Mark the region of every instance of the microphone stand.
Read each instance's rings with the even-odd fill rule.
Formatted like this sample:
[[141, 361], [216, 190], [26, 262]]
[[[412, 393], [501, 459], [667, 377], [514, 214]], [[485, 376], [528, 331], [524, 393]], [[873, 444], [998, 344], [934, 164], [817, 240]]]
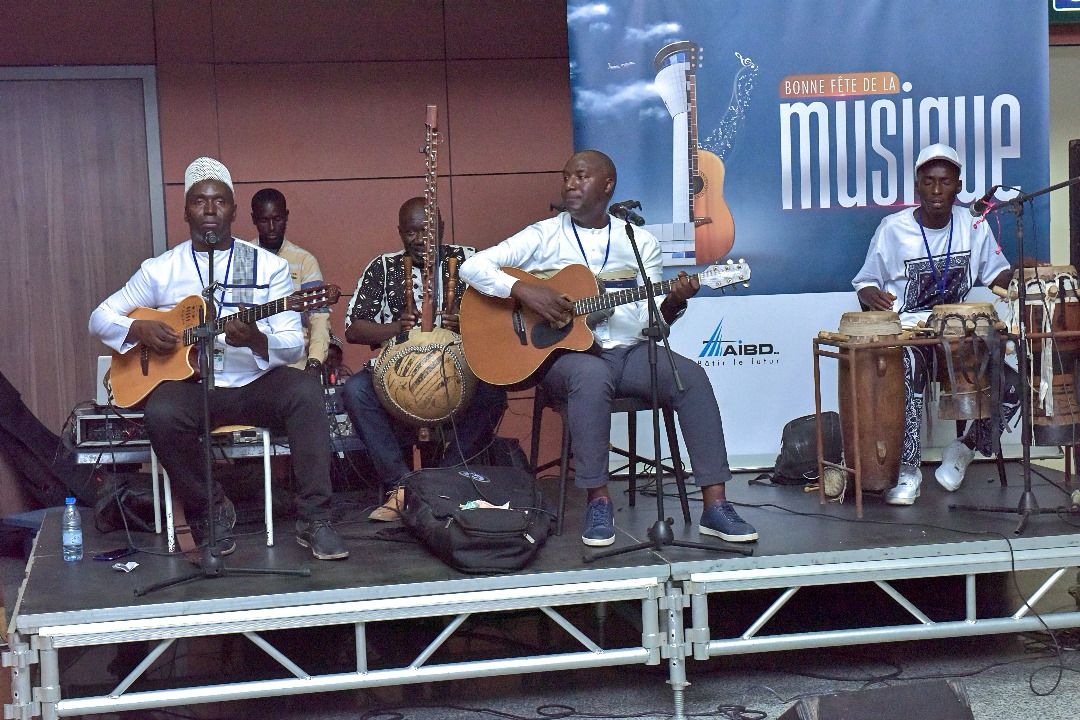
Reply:
[[665, 517], [660, 438], [660, 411], [658, 377], [658, 343], [663, 343], [672, 371], [675, 384], [680, 392], [685, 389], [677, 370], [668, 339], [668, 332], [657, 305], [653, 285], [646, 271], [635, 237], [632, 223], [626, 218], [625, 230], [635, 257], [639, 273], [645, 284], [649, 314], [649, 325], [642, 330], [648, 341], [648, 355], [650, 378], [655, 483], [656, 491], [656, 520], [647, 532], [648, 541], [620, 548], [593, 553], [583, 558], [584, 562], [645, 550], [660, 550], [667, 546], [681, 547], [748, 555], [754, 554], [752, 549], [731, 545], [718, 545], [678, 540], [674, 538], [672, 527], [673, 519]]
[[214, 487], [212, 473], [213, 463], [211, 429], [210, 396], [214, 386], [214, 368], [213, 357], [216, 332], [216, 310], [214, 293], [223, 286], [214, 280], [214, 253], [218, 238], [210, 233], [204, 238], [208, 251], [208, 270], [207, 285], [201, 294], [204, 300], [205, 312], [200, 311], [200, 324], [192, 329], [196, 342], [202, 391], [203, 419], [202, 438], [208, 527], [203, 548], [195, 571], [135, 589], [135, 596], [144, 596], [155, 591], [202, 579], [211, 579], [233, 575], [282, 575], [308, 577], [311, 573], [309, 568], [295, 570], [287, 569], [227, 567], [223, 557], [217, 553], [217, 533], [215, 517]]
[[[1017, 359], [1019, 379], [1019, 394], [1021, 405], [1021, 430], [1023, 490], [1016, 507], [967, 505], [963, 504], [949, 504], [949, 510], [974, 511], [1001, 513], [1016, 513], [1021, 520], [1014, 531], [1014, 535], [1022, 535], [1026, 529], [1031, 516], [1041, 514], [1058, 514], [1058, 509], [1041, 510], [1032, 488], [1031, 465], [1031, 390], [1029, 380], [1029, 360], [1027, 352], [1026, 280], [1024, 276], [1024, 229], [1023, 224], [1024, 204], [1034, 198], [1080, 182], [1080, 176], [1028, 193], [1019, 193], [1015, 198], [990, 207], [985, 214], [1007, 209], [1015, 215], [1019, 278], [1017, 285], [1017, 300], [1020, 311], [1018, 322], [1017, 347]], [[999, 432], [998, 428], [994, 428], [992, 432]]]

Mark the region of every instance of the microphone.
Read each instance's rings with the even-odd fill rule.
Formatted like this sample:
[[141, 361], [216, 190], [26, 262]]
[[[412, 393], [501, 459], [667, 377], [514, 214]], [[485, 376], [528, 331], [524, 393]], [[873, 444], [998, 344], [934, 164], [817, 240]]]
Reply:
[[631, 211], [636, 208], [641, 209], [641, 202], [634, 200], [629, 200], [621, 202], [615, 203], [610, 206], [608, 210], [609, 214], [616, 218], [636, 226], [643, 226], [645, 222], [644, 218], [640, 215]]
[[985, 213], [990, 205], [990, 201], [998, 189], [1002, 187], [1001, 185], [993, 185], [983, 196], [970, 204], [969, 211], [973, 217], [980, 217]]
[[211, 246], [215, 246], [219, 243], [220, 239], [216, 232], [209, 230], [204, 233], [203, 240], [206, 245]]

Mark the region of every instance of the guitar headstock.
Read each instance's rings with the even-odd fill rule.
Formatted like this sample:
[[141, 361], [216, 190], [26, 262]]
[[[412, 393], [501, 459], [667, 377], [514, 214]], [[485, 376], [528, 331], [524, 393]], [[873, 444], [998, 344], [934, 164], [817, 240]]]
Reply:
[[750, 280], [751, 274], [750, 266], [741, 258], [737, 263], [729, 260], [725, 263], [717, 263], [700, 272], [698, 276], [701, 284], [716, 289], [722, 288], [740, 283], [746, 284]]
[[310, 310], [335, 304], [339, 300], [341, 293], [340, 287], [332, 284], [324, 284], [299, 290], [288, 296], [286, 304], [288, 309], [301, 313]]

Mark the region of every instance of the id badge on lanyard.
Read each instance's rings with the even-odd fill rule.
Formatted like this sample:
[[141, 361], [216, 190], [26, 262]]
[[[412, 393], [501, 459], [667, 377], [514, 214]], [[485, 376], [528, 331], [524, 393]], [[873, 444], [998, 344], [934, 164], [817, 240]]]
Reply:
[[215, 374], [225, 371], [225, 348], [216, 345], [213, 349], [213, 366]]

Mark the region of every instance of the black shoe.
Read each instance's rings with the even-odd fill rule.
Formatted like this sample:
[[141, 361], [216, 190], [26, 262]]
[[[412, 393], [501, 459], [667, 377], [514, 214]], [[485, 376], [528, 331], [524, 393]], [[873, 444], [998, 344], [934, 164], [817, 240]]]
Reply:
[[220, 556], [225, 556], [235, 552], [236, 546], [232, 531], [236, 522], [236, 512], [233, 504], [227, 497], [216, 505], [213, 512], [204, 514], [192, 525], [192, 530], [195, 541], [201, 547], [208, 541], [209, 531], [208, 520], [213, 516], [215, 536], [215, 549], [213, 554]]
[[347, 558], [350, 554], [342, 539], [331, 525], [329, 520], [322, 520], [308, 521], [298, 520], [296, 524], [296, 535], [297, 541], [301, 546], [310, 548], [314, 557], [321, 560], [334, 560]]

